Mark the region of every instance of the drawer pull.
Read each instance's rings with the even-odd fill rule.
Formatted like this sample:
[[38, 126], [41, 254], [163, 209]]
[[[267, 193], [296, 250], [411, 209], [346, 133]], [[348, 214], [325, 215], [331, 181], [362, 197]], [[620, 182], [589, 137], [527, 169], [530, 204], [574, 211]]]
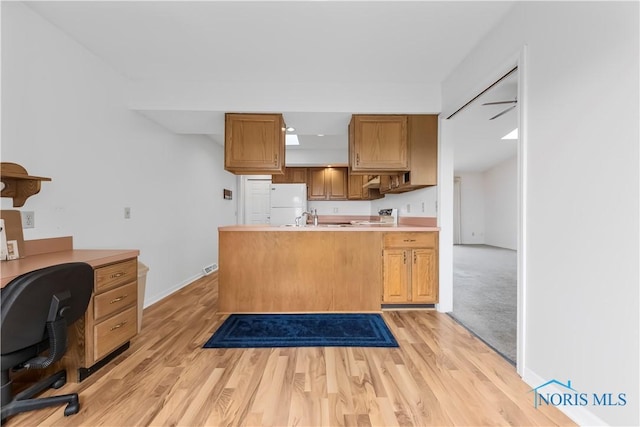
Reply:
[[407, 258], [406, 256], [406, 252], [403, 252], [403, 262], [405, 265], [407, 260], [405, 259]]
[[110, 328], [111, 331], [118, 329], [124, 326], [127, 322], [128, 321], [124, 321]]
[[127, 295], [122, 295], [110, 301], [110, 304], [116, 303], [121, 301], [127, 297], [129, 296]]
[[123, 272], [120, 272], [113, 274], [109, 277], [112, 278], [118, 278], [123, 276], [127, 273]]
[[417, 240], [413, 239], [405, 239], [402, 241], [407, 242], [414, 242]]

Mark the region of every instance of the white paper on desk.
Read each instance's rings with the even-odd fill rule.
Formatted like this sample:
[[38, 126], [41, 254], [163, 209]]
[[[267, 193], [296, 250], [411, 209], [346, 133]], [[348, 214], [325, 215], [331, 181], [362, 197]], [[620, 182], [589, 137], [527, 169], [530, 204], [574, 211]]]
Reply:
[[7, 260], [8, 258], [8, 252], [6, 235], [4, 219], [0, 219], [0, 259], [3, 260]]

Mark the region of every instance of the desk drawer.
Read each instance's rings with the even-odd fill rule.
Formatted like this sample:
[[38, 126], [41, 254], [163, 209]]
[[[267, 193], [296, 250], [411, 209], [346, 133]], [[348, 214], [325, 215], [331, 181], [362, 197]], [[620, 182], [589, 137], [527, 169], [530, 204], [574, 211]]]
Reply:
[[121, 313], [113, 316], [99, 323], [94, 326], [94, 363], [135, 336], [137, 332], [137, 306], [134, 305]]
[[384, 234], [384, 248], [435, 248], [437, 241], [435, 232], [417, 232], [413, 233], [407, 232], [393, 232]]
[[135, 281], [124, 285], [95, 296], [94, 299], [94, 319], [98, 321], [107, 316], [117, 312], [128, 306], [135, 304], [137, 299], [137, 281]]
[[133, 281], [137, 279], [137, 259], [132, 259], [130, 260], [98, 268], [95, 271], [95, 290], [97, 294], [116, 287], [122, 284]]

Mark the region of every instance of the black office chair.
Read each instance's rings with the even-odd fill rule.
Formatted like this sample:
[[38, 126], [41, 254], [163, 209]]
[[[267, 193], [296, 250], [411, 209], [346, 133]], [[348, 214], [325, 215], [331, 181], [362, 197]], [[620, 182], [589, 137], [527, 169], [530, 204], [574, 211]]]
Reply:
[[[9, 372], [21, 369], [44, 369], [62, 358], [67, 349], [67, 327], [85, 314], [93, 289], [94, 275], [92, 267], [85, 263], [66, 263], [45, 268], [27, 273], [17, 277], [0, 290], [1, 376], [1, 421], [18, 413], [67, 403], [64, 413], [65, 417], [79, 412], [78, 393], [42, 398], [32, 398], [48, 388], [61, 388], [66, 382], [66, 371], [62, 370], [40, 381], [14, 396], [12, 390], [12, 381]], [[41, 355], [47, 349], [47, 354]]]

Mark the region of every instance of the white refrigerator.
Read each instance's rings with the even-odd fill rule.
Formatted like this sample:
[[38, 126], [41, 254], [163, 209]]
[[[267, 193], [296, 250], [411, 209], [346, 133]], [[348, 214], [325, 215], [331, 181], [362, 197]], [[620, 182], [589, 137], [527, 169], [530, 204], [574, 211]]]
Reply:
[[295, 223], [295, 218], [301, 216], [303, 212], [307, 211], [307, 193], [306, 184], [272, 184], [270, 194], [270, 224], [276, 226]]

